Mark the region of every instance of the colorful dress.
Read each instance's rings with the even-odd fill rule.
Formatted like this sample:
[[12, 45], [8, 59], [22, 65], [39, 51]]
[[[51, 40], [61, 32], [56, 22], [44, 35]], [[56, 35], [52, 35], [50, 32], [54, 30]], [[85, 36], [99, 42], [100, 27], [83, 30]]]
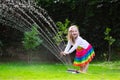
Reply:
[[[85, 41], [82, 37], [78, 36], [75, 41], [75, 44], [71, 43], [73, 42], [68, 41], [67, 45], [64, 52], [72, 53], [75, 49], [76, 51], [76, 53], [75, 58], [73, 64], [75, 66], [84, 66], [88, 63], [91, 62], [95, 55], [95, 53], [92, 46], [91, 47], [91, 43], [90, 45], [86, 40]], [[73, 47], [70, 46], [74, 45], [73, 46]]]

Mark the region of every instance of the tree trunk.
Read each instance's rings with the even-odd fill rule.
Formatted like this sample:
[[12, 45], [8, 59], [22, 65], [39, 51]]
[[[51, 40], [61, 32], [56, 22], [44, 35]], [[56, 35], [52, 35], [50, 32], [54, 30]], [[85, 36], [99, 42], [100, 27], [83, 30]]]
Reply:
[[109, 45], [108, 57], [108, 61], [112, 60], [111, 59], [111, 45]]
[[31, 52], [27, 54], [28, 56], [28, 63], [30, 64], [32, 60], [31, 61], [32, 55], [32, 50], [29, 51]]

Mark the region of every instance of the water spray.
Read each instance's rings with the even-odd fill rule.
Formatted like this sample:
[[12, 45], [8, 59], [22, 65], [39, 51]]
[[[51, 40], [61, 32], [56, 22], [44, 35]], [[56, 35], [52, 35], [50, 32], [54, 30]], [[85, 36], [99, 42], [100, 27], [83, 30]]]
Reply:
[[[59, 29], [58, 31], [57, 27], [54, 22], [47, 13], [44, 9], [39, 6], [36, 6], [35, 2], [33, 1], [35, 0], [26, 0], [28, 1], [24, 0], [0, 0], [0, 23], [4, 24], [13, 28], [15, 28], [23, 32], [30, 31], [31, 31], [31, 28], [34, 23], [37, 27], [38, 25], [38, 32], [40, 36], [41, 37], [42, 37], [44, 41], [43, 41], [42, 45], [44, 46], [54, 55], [65, 65], [66, 65], [68, 69], [68, 65], [71, 65], [72, 64], [71, 60], [70, 55], [65, 56], [61, 56], [60, 53], [62, 50], [63, 52], [63, 47], [65, 47], [65, 42], [61, 42], [62, 46], [57, 46], [59, 45], [55, 44], [56, 41], [52, 38], [58, 33]], [[60, 35], [60, 39], [62, 39], [63, 41], [63, 39]]]

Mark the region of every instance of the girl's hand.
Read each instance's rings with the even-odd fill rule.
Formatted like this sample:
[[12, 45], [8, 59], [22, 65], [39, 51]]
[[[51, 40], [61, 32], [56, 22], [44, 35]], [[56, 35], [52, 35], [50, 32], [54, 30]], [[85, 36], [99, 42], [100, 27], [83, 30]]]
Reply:
[[63, 56], [64, 54], [65, 56], [64, 52], [59, 53]]
[[67, 52], [62, 52], [59, 54], [63, 55], [70, 54]]

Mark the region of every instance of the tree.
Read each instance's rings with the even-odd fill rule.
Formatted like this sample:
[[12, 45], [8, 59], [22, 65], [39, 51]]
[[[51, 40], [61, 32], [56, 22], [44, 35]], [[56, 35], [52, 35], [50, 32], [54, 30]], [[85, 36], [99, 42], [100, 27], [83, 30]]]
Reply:
[[[57, 45], [60, 45], [61, 41], [62, 42], [68, 41], [66, 39], [67, 31], [68, 33], [67, 29], [68, 31], [67, 27], [68, 28], [70, 24], [70, 22], [67, 18], [65, 21], [65, 23], [63, 23], [59, 21], [55, 24], [58, 26], [59, 31], [54, 38], [53, 36], [53, 38], [56, 42]], [[61, 38], [62, 36], [62, 40]]]
[[108, 59], [106, 60], [110, 61], [111, 57], [111, 48], [112, 44], [116, 41], [115, 40], [112, 36], [110, 36], [109, 32], [110, 34], [111, 28], [109, 28], [107, 27], [104, 33], [105, 34], [105, 38], [103, 39], [107, 40], [108, 44]]
[[[33, 50], [34, 49], [42, 43], [42, 41], [39, 35], [36, 25], [33, 25], [31, 29], [31, 31], [28, 31], [24, 33], [23, 44], [25, 48], [25, 49], [29, 50]], [[32, 57], [32, 53], [29, 53], [28, 56], [28, 62], [30, 62], [30, 58]]]

